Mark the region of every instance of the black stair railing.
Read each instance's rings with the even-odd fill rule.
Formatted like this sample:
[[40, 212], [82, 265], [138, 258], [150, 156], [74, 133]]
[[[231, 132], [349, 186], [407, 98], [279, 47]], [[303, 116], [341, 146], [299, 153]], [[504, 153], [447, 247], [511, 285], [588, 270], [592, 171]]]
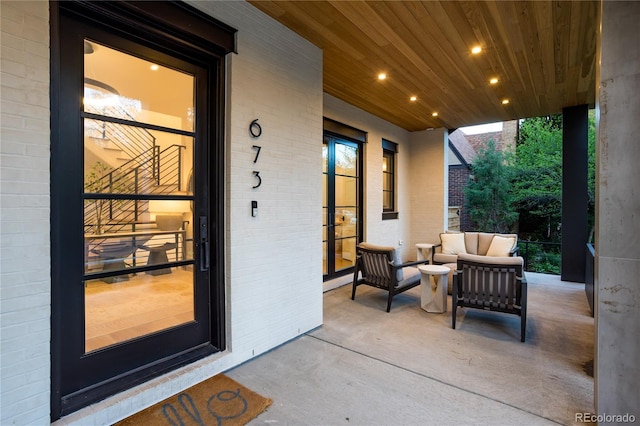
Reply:
[[[147, 130], [143, 128], [105, 121], [86, 118], [87, 128], [94, 130], [92, 137], [110, 142], [127, 157], [132, 159], [136, 158], [144, 160], [142, 154], [149, 151], [149, 149], [156, 146], [156, 137]], [[98, 108], [91, 105], [85, 105], [86, 112], [111, 117], [132, 120], [136, 119], [121, 106], [105, 106]], [[152, 168], [155, 173], [155, 165]]]
[[[151, 153], [145, 152], [95, 181], [87, 183], [85, 187], [94, 188], [93, 192], [85, 192], [85, 206], [84, 210], [85, 226], [85, 233], [94, 233], [117, 232], [138, 223], [141, 214], [148, 210], [148, 201], [138, 199], [135, 194], [168, 194], [182, 189], [182, 151], [186, 147], [178, 145], [172, 145], [161, 151], [157, 145], [150, 149]], [[132, 195], [132, 198], [111, 197], [105, 194]], [[149, 169], [154, 167], [155, 163], [156, 173], [149, 174]]]

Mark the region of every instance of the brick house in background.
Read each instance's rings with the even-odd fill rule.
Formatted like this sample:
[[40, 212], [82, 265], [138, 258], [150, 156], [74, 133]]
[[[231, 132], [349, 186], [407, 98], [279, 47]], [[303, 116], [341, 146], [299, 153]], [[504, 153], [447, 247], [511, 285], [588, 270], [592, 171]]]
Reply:
[[468, 210], [464, 208], [465, 203], [464, 190], [472, 173], [472, 165], [480, 149], [486, 145], [489, 140], [493, 139], [498, 150], [515, 150], [516, 141], [518, 132], [518, 120], [504, 122], [502, 131], [469, 135], [465, 135], [463, 131], [458, 129], [449, 134], [449, 190], [448, 194], [449, 212], [449, 230], [472, 231], [474, 227], [469, 216]]

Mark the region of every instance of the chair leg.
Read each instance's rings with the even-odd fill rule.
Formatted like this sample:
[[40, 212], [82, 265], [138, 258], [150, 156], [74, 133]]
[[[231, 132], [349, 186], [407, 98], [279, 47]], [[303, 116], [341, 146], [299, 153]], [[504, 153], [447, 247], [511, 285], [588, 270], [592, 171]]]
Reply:
[[527, 308], [527, 289], [526, 283], [522, 286], [521, 305], [521, 342], [525, 342], [526, 334], [526, 330]]
[[458, 289], [460, 277], [456, 274], [455, 273], [453, 277], [452, 294], [452, 329], [455, 329], [456, 325], [457, 309]]
[[454, 294], [452, 296], [452, 329], [455, 329], [456, 325], [457, 305], [457, 298], [454, 290]]
[[452, 329], [455, 329], [456, 327], [456, 323], [457, 307], [458, 306], [454, 305], [452, 311]]
[[355, 300], [355, 296], [358, 279], [359, 272], [359, 268], [358, 261], [356, 261], [356, 264], [354, 269], [354, 273], [353, 282], [351, 299], [354, 300]]
[[390, 291], [388, 297], [388, 302], [386, 311], [387, 313], [390, 312], [391, 305], [393, 296], [393, 292]]

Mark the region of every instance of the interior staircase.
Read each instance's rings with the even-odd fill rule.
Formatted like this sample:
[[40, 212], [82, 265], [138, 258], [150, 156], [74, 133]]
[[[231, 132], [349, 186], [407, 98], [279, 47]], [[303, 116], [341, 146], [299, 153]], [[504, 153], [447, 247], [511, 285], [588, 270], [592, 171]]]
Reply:
[[[155, 226], [150, 220], [149, 201], [137, 199], [140, 194], [168, 194], [182, 190], [185, 186], [182, 181], [182, 158], [184, 146], [175, 144], [161, 148], [152, 133], [142, 128], [92, 119], [85, 119], [85, 162], [93, 165], [85, 175], [84, 231], [86, 235], [96, 235], [138, 231]], [[93, 238], [86, 259], [87, 269], [92, 269], [92, 265], [98, 264], [97, 254], [104, 250], [106, 245], [114, 243], [114, 239], [99, 239]], [[109, 106], [98, 111], [86, 110], [95, 114], [113, 116], [133, 121], [126, 111]]]

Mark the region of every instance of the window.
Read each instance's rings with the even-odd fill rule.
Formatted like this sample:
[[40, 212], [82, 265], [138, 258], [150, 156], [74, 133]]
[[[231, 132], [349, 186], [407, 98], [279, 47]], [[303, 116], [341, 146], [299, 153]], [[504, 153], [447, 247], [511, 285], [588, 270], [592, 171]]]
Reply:
[[384, 139], [382, 140], [383, 154], [382, 164], [383, 182], [382, 188], [383, 192], [383, 208], [382, 219], [398, 219], [398, 213], [396, 210], [396, 196], [395, 192], [396, 176], [396, 161], [395, 157], [397, 152], [397, 144]]

